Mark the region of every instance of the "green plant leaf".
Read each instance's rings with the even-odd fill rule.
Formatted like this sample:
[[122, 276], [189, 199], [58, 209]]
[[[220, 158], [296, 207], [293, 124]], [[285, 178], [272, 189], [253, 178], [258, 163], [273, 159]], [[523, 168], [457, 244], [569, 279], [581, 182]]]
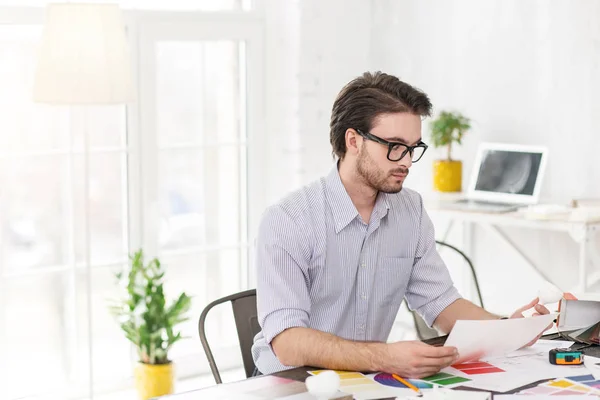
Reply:
[[168, 306], [164, 290], [163, 280], [166, 272], [159, 260], [155, 258], [145, 264], [143, 253], [141, 249], [129, 257], [129, 263], [122, 270], [115, 274], [116, 283], [120, 291], [118, 298], [108, 300], [108, 308], [128, 340], [135, 346], [141, 362], [152, 364], [161, 364], [169, 362], [168, 351], [174, 343], [181, 339], [181, 334], [174, 331], [175, 326], [189, 319], [187, 315], [191, 306], [191, 299], [183, 292]]
[[447, 158], [451, 160], [451, 149], [453, 143], [461, 144], [464, 134], [471, 128], [470, 119], [459, 113], [446, 111], [442, 111], [430, 124], [431, 134], [431, 140], [434, 147], [446, 147], [448, 150]]

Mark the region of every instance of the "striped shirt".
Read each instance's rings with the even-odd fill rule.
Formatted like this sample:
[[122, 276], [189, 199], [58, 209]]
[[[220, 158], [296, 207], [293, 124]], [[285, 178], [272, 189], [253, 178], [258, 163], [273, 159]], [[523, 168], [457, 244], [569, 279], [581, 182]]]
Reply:
[[291, 194], [265, 212], [260, 225], [256, 243], [257, 296], [258, 318], [262, 331], [255, 336], [252, 352], [255, 365], [264, 374], [276, 372], [287, 368], [276, 358], [270, 343], [280, 332], [293, 327], [306, 327], [330, 333], [349, 340], [386, 342], [401, 303], [404, 297], [411, 309], [416, 310], [430, 327], [442, 310], [460, 297], [441, 258], [436, 250], [433, 224], [424, 209], [421, 195], [405, 187], [397, 194], [379, 193], [368, 225], [364, 223], [341, 181], [338, 171], [335, 166], [328, 175]]

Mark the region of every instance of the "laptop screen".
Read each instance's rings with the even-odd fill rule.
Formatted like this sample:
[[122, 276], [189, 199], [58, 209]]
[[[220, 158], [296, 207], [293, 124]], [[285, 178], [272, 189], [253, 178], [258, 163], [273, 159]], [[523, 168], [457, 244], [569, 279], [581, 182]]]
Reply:
[[480, 166], [475, 186], [476, 191], [511, 194], [533, 195], [540, 168], [542, 153], [490, 149], [486, 149], [482, 155]]

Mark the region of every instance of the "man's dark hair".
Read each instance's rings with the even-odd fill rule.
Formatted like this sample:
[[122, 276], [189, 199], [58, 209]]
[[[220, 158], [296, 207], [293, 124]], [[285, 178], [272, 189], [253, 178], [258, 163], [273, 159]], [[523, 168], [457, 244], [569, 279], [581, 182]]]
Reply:
[[338, 95], [333, 105], [330, 124], [330, 142], [332, 146], [332, 153], [343, 159], [346, 152], [345, 133], [347, 129], [352, 128], [366, 132], [370, 131], [375, 120], [380, 114], [407, 112], [415, 114], [423, 117], [430, 116], [432, 105], [427, 95], [421, 91], [391, 75], [380, 72], [366, 72], [361, 76], [356, 78], [345, 85]]

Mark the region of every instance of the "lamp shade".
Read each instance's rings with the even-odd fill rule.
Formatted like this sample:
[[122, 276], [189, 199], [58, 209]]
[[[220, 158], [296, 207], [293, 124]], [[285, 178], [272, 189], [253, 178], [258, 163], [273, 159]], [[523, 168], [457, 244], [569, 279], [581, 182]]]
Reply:
[[43, 35], [34, 79], [33, 98], [36, 102], [59, 104], [111, 104], [126, 103], [134, 100], [130, 56], [121, 10], [115, 4], [56, 3], [48, 5]]

